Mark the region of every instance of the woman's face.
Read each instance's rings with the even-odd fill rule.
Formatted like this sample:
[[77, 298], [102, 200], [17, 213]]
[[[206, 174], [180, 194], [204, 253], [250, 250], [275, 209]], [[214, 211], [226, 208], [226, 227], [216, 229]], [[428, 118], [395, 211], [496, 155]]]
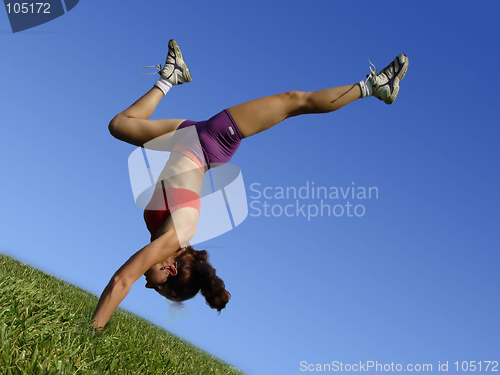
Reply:
[[148, 269], [144, 275], [146, 278], [146, 288], [154, 288], [161, 287], [166, 281], [169, 276], [174, 276], [178, 273], [174, 263], [172, 258], [168, 258], [168, 259], [153, 266]]

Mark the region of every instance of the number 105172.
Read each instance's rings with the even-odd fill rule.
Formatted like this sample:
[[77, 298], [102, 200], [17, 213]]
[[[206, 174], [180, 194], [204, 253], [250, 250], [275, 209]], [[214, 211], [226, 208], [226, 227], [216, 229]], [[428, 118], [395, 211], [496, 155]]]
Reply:
[[[466, 362], [468, 361], [462, 361], [461, 364], [458, 361], [454, 363], [456, 365], [456, 369], [458, 372], [461, 368], [462, 371], [499, 371], [498, 368], [498, 362], [496, 361], [472, 361]], [[461, 365], [460, 367], [458, 366]]]
[[8, 13], [45, 13], [50, 13], [50, 3], [7, 3], [6, 6]]

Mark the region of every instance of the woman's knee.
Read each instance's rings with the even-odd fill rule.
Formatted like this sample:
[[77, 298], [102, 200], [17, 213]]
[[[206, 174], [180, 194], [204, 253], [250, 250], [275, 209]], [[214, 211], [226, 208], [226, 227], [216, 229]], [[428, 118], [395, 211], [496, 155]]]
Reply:
[[286, 101], [290, 103], [289, 109], [291, 107], [290, 114], [292, 116], [301, 114], [306, 113], [309, 107], [309, 98], [307, 92], [297, 91], [289, 91], [283, 94]]
[[119, 114], [118, 114], [111, 120], [108, 126], [109, 131], [112, 136], [118, 139], [120, 139], [120, 137], [123, 132], [123, 115]]

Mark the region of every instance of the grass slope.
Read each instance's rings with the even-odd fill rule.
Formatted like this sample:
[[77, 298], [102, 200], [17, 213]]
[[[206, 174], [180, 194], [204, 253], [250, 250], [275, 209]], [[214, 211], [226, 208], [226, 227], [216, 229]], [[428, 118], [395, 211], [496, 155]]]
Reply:
[[160, 328], [135, 315], [120, 309], [115, 312], [105, 329], [98, 333], [89, 327], [90, 319], [97, 303], [97, 297], [81, 289], [19, 262], [0, 253], [0, 374], [187, 374], [191, 375], [220, 374], [242, 374], [242, 372]]

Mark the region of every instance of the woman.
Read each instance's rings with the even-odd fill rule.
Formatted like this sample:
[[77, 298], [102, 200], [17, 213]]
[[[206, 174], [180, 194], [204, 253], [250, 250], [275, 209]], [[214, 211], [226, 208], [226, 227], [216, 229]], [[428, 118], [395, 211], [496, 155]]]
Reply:
[[378, 74], [373, 68], [365, 80], [352, 85], [326, 89], [314, 92], [303, 92], [293, 91], [258, 99], [228, 108], [206, 121], [198, 122], [176, 119], [148, 120], [162, 97], [175, 85], [191, 82], [191, 77], [176, 41], [170, 40], [165, 67], [157, 66], [161, 78], [156, 82], [154, 87], [127, 109], [116, 116], [109, 124], [109, 130], [114, 137], [136, 146], [149, 147], [155, 139], [166, 134], [173, 134], [176, 140], [166, 148], [172, 151], [158, 182], [152, 198], [143, 215], [151, 235], [151, 242], [132, 256], [113, 276], [101, 296], [92, 320], [93, 327], [103, 327], [129, 291], [132, 284], [144, 274], [147, 288], [152, 288], [170, 300], [181, 301], [194, 297], [200, 290], [209, 305], [220, 312], [229, 301], [230, 295], [226, 290], [224, 284], [208, 261], [206, 251], [196, 251], [187, 243], [195, 236], [200, 206], [200, 195], [203, 175], [208, 169], [229, 161], [243, 139], [268, 129], [289, 117], [305, 114], [332, 112], [360, 98], [374, 96], [388, 104], [394, 103], [399, 91], [399, 83], [407, 72], [408, 58], [401, 54]]

